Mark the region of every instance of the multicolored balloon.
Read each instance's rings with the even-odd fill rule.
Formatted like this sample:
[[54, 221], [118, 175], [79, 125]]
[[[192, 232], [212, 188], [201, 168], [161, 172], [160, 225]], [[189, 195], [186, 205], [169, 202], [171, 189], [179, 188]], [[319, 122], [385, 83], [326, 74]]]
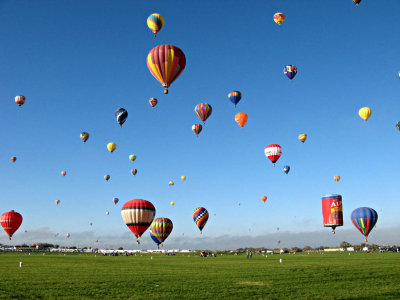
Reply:
[[207, 222], [209, 215], [208, 211], [203, 207], [198, 207], [200, 208], [196, 208], [193, 213], [193, 219], [202, 234], [202, 231]]
[[161, 243], [162, 242], [159, 242], [157, 238], [153, 235], [151, 231], [149, 232], [150, 234], [151, 239], [157, 244], [158, 248], [159, 246]]
[[161, 245], [164, 241], [165, 241], [172, 231], [173, 229], [173, 225], [172, 221], [168, 218], [157, 218], [151, 223], [150, 230], [151, 234], [158, 240]]
[[201, 124], [196, 124], [192, 125], [192, 130], [196, 135], [197, 136], [199, 135], [202, 130], [202, 128], [203, 128]]
[[122, 206], [121, 213], [122, 218], [125, 223], [134, 235], [136, 236], [138, 245], [140, 243], [139, 240], [142, 235], [147, 229], [151, 224], [154, 218], [156, 211], [154, 205], [150, 202], [146, 200], [140, 199], [135, 199], [128, 201]]
[[3, 213], [0, 217], [0, 223], [9, 238], [10, 241], [12, 236], [12, 235], [16, 232], [22, 223], [23, 219], [21, 214], [18, 213], [13, 210], [11, 210], [11, 211]]
[[368, 107], [364, 107], [359, 110], [359, 116], [366, 121], [369, 119], [372, 113], [372, 110]]
[[135, 154], [131, 154], [130, 156], [129, 154], [129, 159], [132, 163], [133, 162], [136, 160], [136, 155]]
[[113, 199], [113, 203], [116, 205], [119, 201], [119, 199], [115, 197]]
[[80, 135], [81, 140], [85, 143], [88, 139], [90, 135], [88, 135], [90, 134], [86, 132], [82, 132]]
[[285, 165], [287, 166], [284, 166], [283, 171], [287, 174], [288, 174], [290, 170], [290, 166], [289, 165]]
[[55, 203], [58, 205], [60, 202], [60, 200], [55, 200]]
[[131, 172], [131, 173], [134, 177], [137, 173], [137, 169], [132, 169]]
[[234, 91], [228, 94], [228, 98], [235, 106], [236, 107], [240, 100], [241, 100], [242, 96], [241, 92], [239, 91]]
[[157, 105], [158, 101], [156, 98], [150, 98], [149, 103], [151, 106], [151, 107], [155, 107]]
[[117, 122], [118, 122], [121, 128], [122, 128], [122, 126], [125, 122], [128, 116], [128, 114], [127, 110], [123, 108], [118, 108], [115, 113], [115, 117], [117, 118]]
[[206, 103], [201, 103], [197, 105], [196, 106], [194, 110], [199, 119], [203, 121], [203, 125], [205, 122], [209, 117], [212, 113], [212, 106]]
[[152, 13], [147, 19], [147, 24], [150, 30], [154, 33], [154, 37], [156, 37], [157, 33], [161, 30], [164, 25], [164, 19], [162, 15], [157, 13]]
[[109, 174], [105, 174], [107, 175], [104, 175], [104, 178], [107, 182], [110, 178], [110, 175]]
[[374, 209], [366, 207], [362, 207], [355, 209], [351, 214], [351, 219], [353, 224], [365, 237], [365, 242], [367, 242], [367, 239], [369, 234], [372, 230], [376, 224], [378, 219], [378, 215], [376, 211]]
[[396, 124], [396, 129], [400, 131], [400, 122], [399, 120]]
[[305, 142], [307, 138], [307, 134], [303, 133], [304, 134], [300, 134], [298, 137], [298, 138], [303, 144]]
[[174, 182], [173, 181], [169, 181], [169, 186], [174, 186]]
[[360, 4], [362, 0], [353, 0], [354, 3], [358, 6]]
[[25, 102], [26, 100], [25, 96], [21, 95], [17, 95], [15, 98], [15, 102], [18, 106], [22, 106]]
[[279, 12], [278, 12], [274, 14], [273, 18], [276, 24], [277, 23], [279, 25], [281, 25], [285, 19], [285, 15], [283, 13]]
[[173, 82], [177, 79], [184, 69], [186, 65], [186, 58], [182, 50], [175, 46], [171, 45], [159, 45], [152, 49], [149, 53], [147, 57], [147, 66], [152, 75], [160, 82], [165, 89], [163, 93], [168, 94], [168, 89]]
[[246, 123], [248, 120], [248, 115], [245, 113], [240, 112], [235, 115], [235, 120], [238, 124], [239, 126], [243, 128], [243, 127]]
[[273, 164], [274, 167], [275, 165], [275, 164], [279, 159], [282, 154], [282, 149], [280, 145], [276, 144], [271, 144], [266, 147], [265, 148], [264, 152], [267, 157]]
[[341, 178], [339, 175], [335, 175], [333, 178], [335, 182], [339, 182]]
[[298, 71], [296, 66], [294, 65], [287, 65], [283, 70], [284, 74], [291, 80], [295, 77]]
[[112, 153], [114, 150], [115, 152], [115, 150], [117, 146], [116, 144], [111, 142], [112, 143], [108, 143], [107, 146], [108, 151]]
[[11, 156], [11, 161], [14, 163], [17, 159], [14, 155], [12, 158]]

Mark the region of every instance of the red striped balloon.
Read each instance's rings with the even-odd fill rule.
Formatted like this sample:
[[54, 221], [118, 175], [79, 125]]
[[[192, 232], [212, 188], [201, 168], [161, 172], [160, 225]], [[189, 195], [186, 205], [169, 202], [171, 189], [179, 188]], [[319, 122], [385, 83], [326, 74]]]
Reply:
[[276, 144], [269, 144], [265, 149], [265, 154], [267, 157], [273, 164], [275, 167], [276, 160], [277, 162], [282, 153], [282, 149], [280, 145]]
[[173, 227], [173, 225], [172, 221], [168, 218], [156, 218], [152, 223], [150, 229], [151, 234], [160, 242], [158, 243], [162, 243], [165, 241], [172, 231]]
[[194, 110], [199, 119], [203, 121], [203, 123], [205, 122], [212, 113], [212, 106], [206, 103], [201, 103], [197, 105]]
[[1, 225], [9, 237], [10, 241], [12, 236], [15, 232], [16, 232], [22, 223], [23, 219], [21, 214], [18, 213], [13, 210], [10, 211], [5, 213], [3, 213], [0, 217], [0, 221]]
[[139, 245], [139, 240], [142, 235], [147, 229], [151, 224], [154, 218], [156, 212], [155, 208], [152, 203], [146, 200], [140, 199], [134, 199], [127, 202], [122, 206], [121, 213], [122, 218], [125, 223], [131, 231], [137, 238], [137, 242]]

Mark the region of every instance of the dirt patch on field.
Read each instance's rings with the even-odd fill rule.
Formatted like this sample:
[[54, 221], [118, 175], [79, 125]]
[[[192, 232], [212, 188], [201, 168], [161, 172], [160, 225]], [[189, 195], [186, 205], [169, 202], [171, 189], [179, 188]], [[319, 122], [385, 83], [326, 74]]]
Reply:
[[270, 287], [271, 285], [272, 284], [262, 282], [248, 281], [240, 281], [242, 282], [237, 282], [237, 284], [242, 285], [246, 285], [261, 286], [266, 286]]

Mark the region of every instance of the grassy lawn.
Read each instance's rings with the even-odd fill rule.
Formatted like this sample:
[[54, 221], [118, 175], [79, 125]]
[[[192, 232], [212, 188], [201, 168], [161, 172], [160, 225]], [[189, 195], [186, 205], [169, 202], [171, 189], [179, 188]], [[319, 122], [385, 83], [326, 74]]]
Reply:
[[[248, 259], [244, 256], [223, 256], [204, 258], [193, 256], [173, 256], [149, 255], [127, 257], [123, 256], [114, 257], [86, 254], [49, 254], [1, 253], [0, 258], [0, 299], [53, 298], [88, 299], [117, 299], [121, 298], [138, 299], [300, 299], [400, 299], [400, 253], [342, 253], [320, 254], [271, 255], [267, 257], [254, 254], [252, 259]], [[23, 261], [23, 267], [19, 268], [19, 261]], [[281, 257], [283, 262], [279, 263]]]

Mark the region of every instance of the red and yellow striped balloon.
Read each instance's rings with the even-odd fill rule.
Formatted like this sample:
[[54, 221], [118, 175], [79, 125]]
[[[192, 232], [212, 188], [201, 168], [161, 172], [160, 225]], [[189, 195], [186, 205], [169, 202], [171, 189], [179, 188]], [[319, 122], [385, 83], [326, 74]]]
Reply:
[[163, 93], [168, 94], [168, 89], [173, 82], [177, 79], [184, 69], [186, 65], [186, 59], [185, 55], [182, 50], [175, 46], [171, 45], [159, 45], [152, 49], [149, 53], [147, 57], [147, 66], [152, 75], [160, 82], [165, 89]]
[[168, 218], [155, 218], [150, 227], [150, 231], [157, 240], [161, 243], [163, 243], [173, 230], [173, 225], [172, 221]]
[[307, 138], [307, 134], [303, 133], [304, 134], [300, 134], [298, 137], [298, 138], [303, 144], [305, 142]]

